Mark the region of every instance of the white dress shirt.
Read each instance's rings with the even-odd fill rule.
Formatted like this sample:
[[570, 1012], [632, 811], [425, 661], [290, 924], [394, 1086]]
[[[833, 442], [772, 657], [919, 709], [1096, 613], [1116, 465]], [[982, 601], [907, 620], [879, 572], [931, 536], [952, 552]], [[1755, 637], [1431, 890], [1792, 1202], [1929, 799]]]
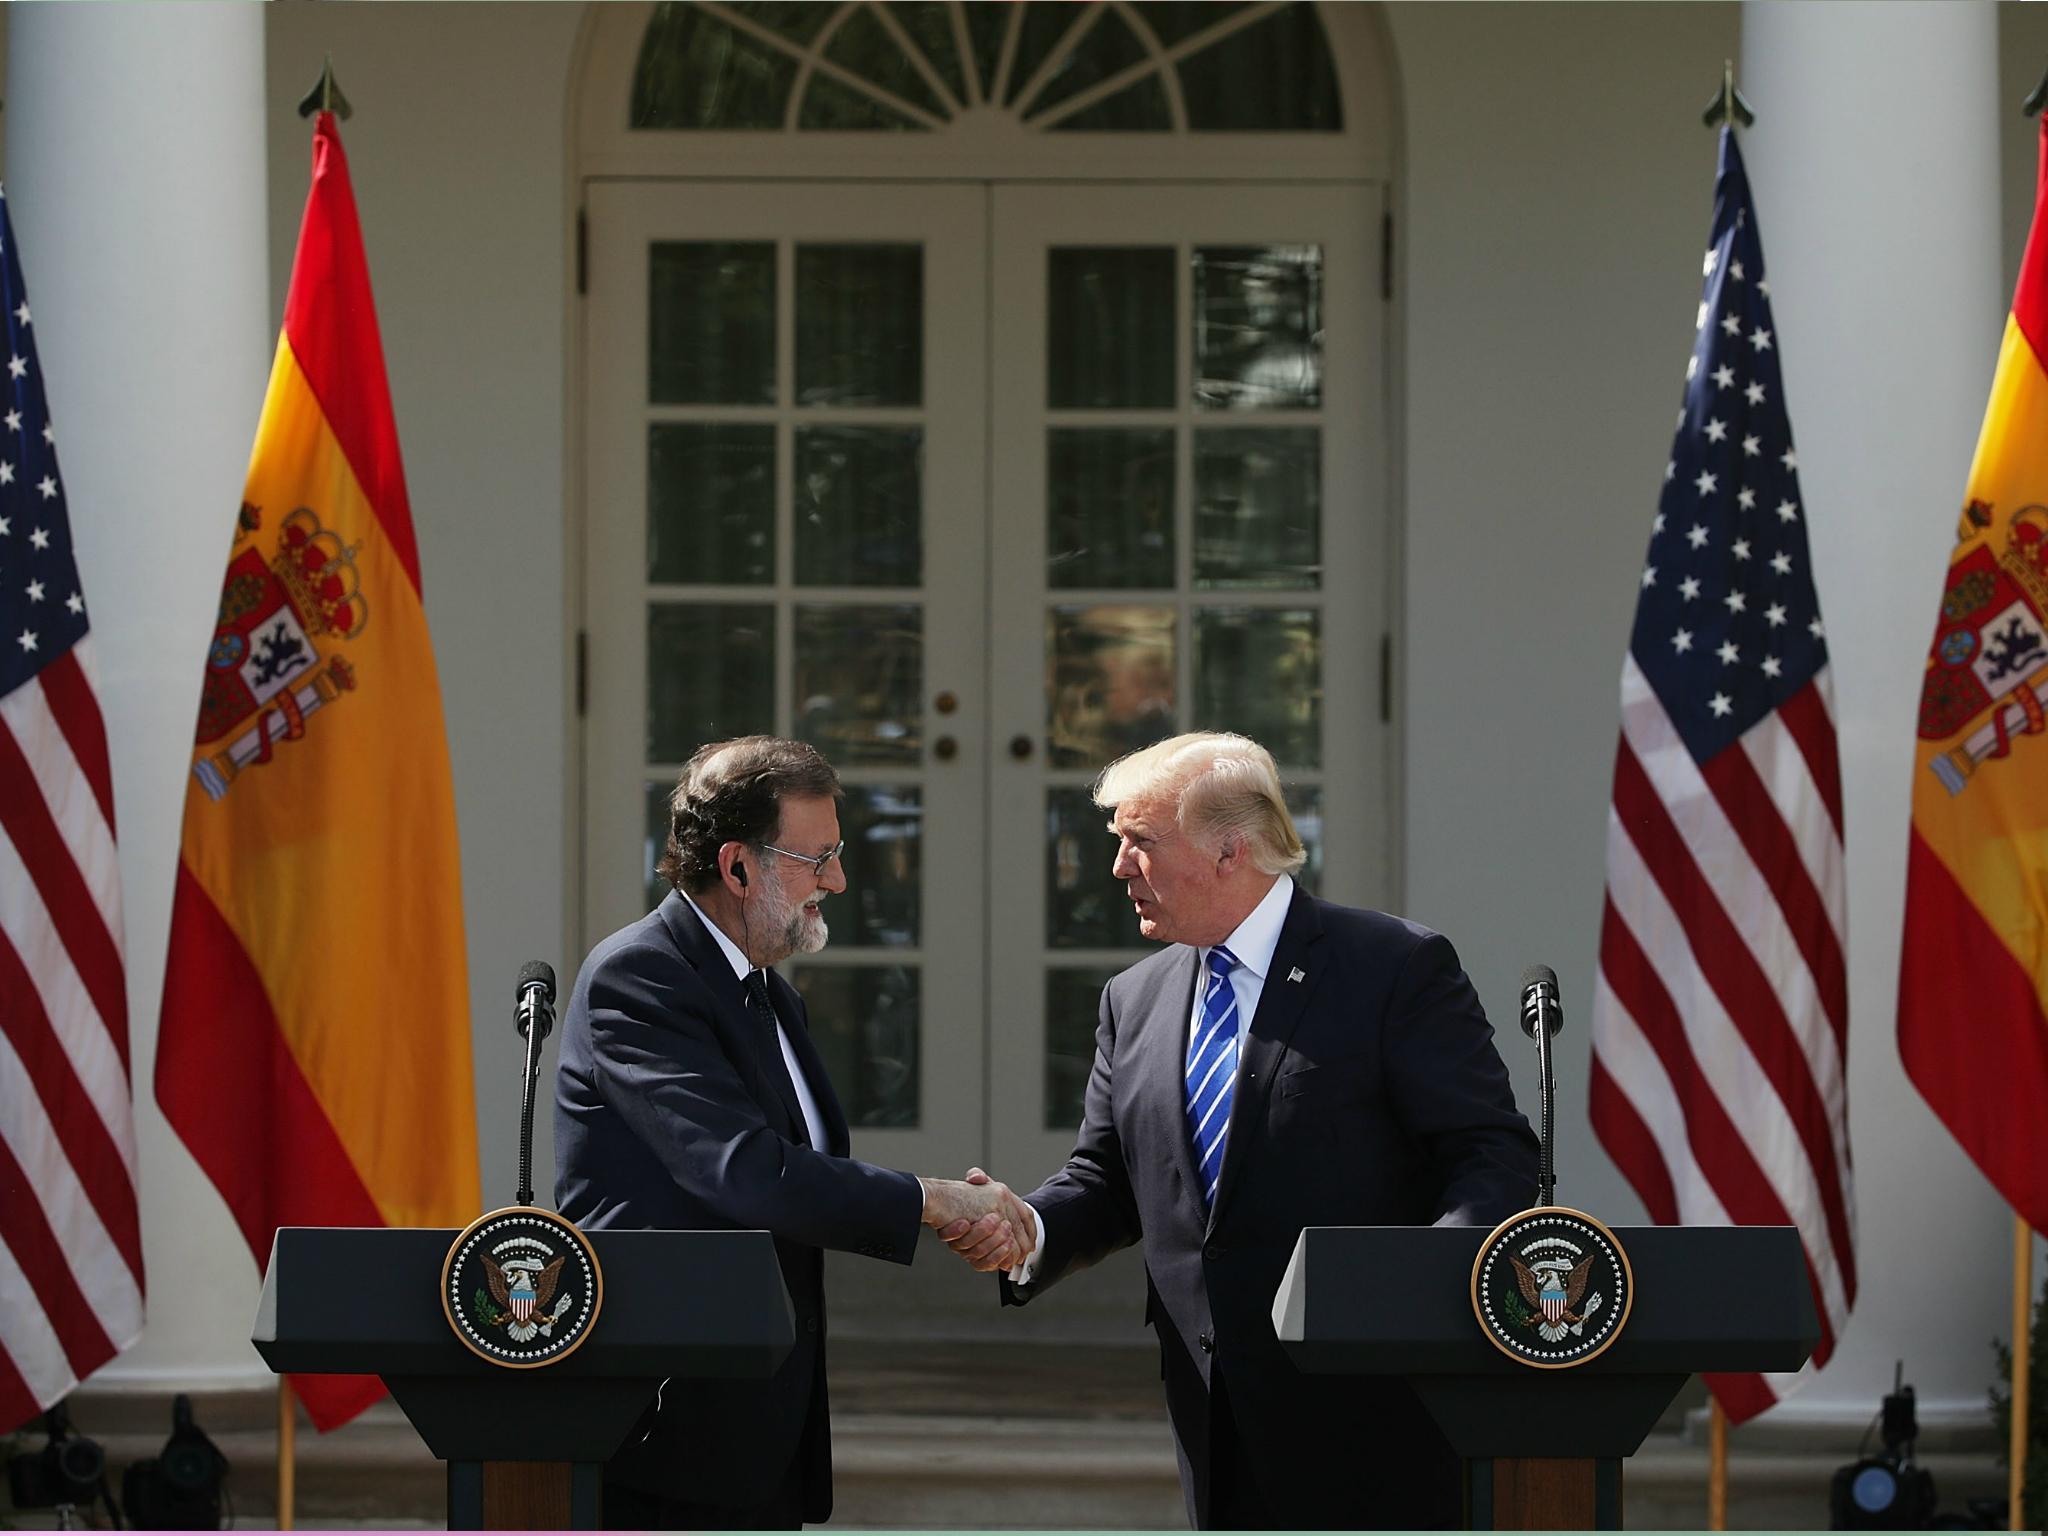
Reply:
[[[1238, 962], [1228, 976], [1237, 1002], [1237, 1035], [1240, 1048], [1259, 1004], [1295, 888], [1291, 876], [1281, 875], [1262, 899], [1223, 943]], [[1036, 1228], [1033, 1255], [1009, 1272], [1013, 1283], [1028, 1284], [1035, 1276], [1038, 1256], [1043, 1252], [1044, 1226], [1041, 1214], [1026, 1202]], [[1188, 1050], [1193, 1048], [1201, 1020], [1204, 986], [1197, 985], [1188, 1023]], [[1211, 946], [1198, 949], [1197, 977], [1205, 973]]]
[[[778, 1016], [775, 1022], [778, 1044], [797, 1098], [811, 1147], [818, 1152], [828, 1152], [824, 1129], [814, 1098], [792, 1048], [787, 1032]], [[683, 891], [684, 898], [715, 939], [743, 985], [755, 968], [738, 947], [703, 911], [687, 893]]]

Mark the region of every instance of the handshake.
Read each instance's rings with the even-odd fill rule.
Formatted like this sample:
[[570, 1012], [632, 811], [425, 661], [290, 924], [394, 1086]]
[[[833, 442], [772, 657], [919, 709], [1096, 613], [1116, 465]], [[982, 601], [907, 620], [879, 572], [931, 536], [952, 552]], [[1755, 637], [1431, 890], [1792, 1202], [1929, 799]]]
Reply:
[[1037, 1228], [1032, 1212], [1008, 1186], [992, 1179], [980, 1168], [971, 1168], [964, 1180], [919, 1178], [924, 1194], [922, 1223], [933, 1228], [942, 1241], [977, 1271], [1008, 1270], [1024, 1262], [1035, 1249]]

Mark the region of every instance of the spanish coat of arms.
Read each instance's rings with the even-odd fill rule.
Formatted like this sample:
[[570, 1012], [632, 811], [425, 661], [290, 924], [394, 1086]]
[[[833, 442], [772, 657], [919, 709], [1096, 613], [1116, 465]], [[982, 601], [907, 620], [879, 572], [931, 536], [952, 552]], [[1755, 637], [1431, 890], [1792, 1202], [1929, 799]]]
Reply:
[[219, 801], [242, 771], [271, 761], [277, 744], [303, 738], [309, 717], [356, 687], [354, 668], [338, 647], [361, 633], [369, 617], [355, 561], [357, 548], [344, 545], [308, 507], [295, 508], [279, 526], [268, 558], [255, 544], [263, 520], [260, 509], [244, 505], [237, 527], [237, 549], [226, 571], [215, 633], [209, 650], [198, 725], [194, 774], [211, 799]]
[[[1983, 764], [2007, 757], [2015, 737], [2048, 731], [2048, 518], [2048, 506], [2030, 505], [2015, 513], [2007, 530], [2005, 551], [1998, 553], [1985, 540], [1951, 563], [1923, 682], [1917, 734], [1924, 740], [1963, 739], [1931, 760], [1931, 769], [1951, 795], [1960, 794]], [[1993, 515], [1989, 504], [1973, 501], [1965, 510], [1960, 531], [1965, 541], [1981, 538]]]

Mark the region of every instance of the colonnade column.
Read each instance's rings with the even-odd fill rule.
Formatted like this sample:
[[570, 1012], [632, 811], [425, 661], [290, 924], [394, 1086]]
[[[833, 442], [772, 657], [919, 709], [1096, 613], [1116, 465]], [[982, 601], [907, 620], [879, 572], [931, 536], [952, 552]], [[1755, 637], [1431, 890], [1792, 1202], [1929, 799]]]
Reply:
[[1859, 1297], [1832, 1364], [1767, 1420], [1868, 1423], [1902, 1359], [1925, 1425], [1982, 1422], [1992, 1362], [1987, 1339], [2008, 1332], [2011, 1215], [1905, 1078], [1895, 1041], [1896, 1000], [1916, 713], [1924, 661], [2008, 301], [2001, 284], [1998, 124], [2017, 104], [1998, 99], [1998, 9], [1935, 3], [1807, 5], [1751, 0], [1743, 6], [1741, 85], [1759, 116], [1744, 145], [1765, 250], [1819, 592], [1829, 634], [1843, 769], [1849, 898], [1850, 1128], [1857, 1186]]
[[269, 1379], [248, 1343], [257, 1292], [255, 1266], [224, 1205], [157, 1113], [150, 1083], [181, 815], [204, 657], [271, 353], [264, 90], [264, 6], [48, 6], [13, 7], [8, 17], [7, 192], [25, 269], [97, 660], [116, 796], [148, 1304], [144, 1342], [97, 1374], [96, 1385], [256, 1385]]

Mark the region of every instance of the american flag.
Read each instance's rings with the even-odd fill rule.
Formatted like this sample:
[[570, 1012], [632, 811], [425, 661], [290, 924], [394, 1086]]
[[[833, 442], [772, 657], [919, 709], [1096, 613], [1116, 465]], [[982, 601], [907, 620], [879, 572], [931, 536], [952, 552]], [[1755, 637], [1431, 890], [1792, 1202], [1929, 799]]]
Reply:
[[141, 1335], [143, 1287], [113, 799], [106, 737], [92, 679], [91, 646], [32, 322], [4, 192], [0, 192], [0, 294], [7, 344], [4, 415], [0, 417], [0, 1432], [21, 1425]]
[[[1855, 1296], [1854, 1213], [1846, 1095], [1846, 928], [1840, 783], [1830, 677], [1759, 235], [1739, 149], [1725, 128], [1696, 337], [1622, 671], [1621, 727], [1607, 837], [1607, 884], [1594, 1012], [1590, 1118], [1603, 1144], [1659, 1223], [1796, 1226], [1802, 1240], [1823, 1334], [1810, 1369], [1828, 1360]], [[1753, 1374], [1709, 1378], [1733, 1423], [1776, 1403], [1798, 1377]]]

